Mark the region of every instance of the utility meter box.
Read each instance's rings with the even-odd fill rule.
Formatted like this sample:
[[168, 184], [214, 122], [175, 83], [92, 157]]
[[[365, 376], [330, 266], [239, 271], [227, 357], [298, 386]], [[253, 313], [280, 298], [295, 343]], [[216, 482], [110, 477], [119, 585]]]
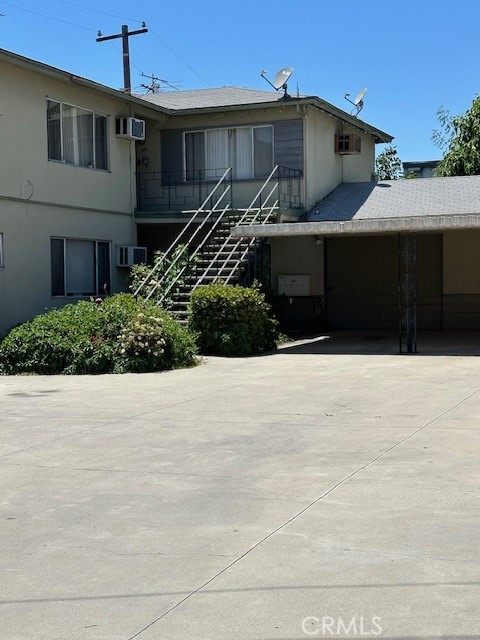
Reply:
[[286, 274], [282, 275], [278, 275], [278, 295], [286, 295], [287, 297], [308, 296], [310, 295], [310, 274]]

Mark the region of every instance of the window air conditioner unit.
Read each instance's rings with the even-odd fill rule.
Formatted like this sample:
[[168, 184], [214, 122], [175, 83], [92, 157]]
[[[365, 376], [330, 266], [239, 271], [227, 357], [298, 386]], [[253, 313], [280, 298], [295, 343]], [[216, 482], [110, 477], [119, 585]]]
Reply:
[[131, 267], [136, 264], [142, 263], [146, 263], [147, 259], [147, 251], [146, 247], [128, 246], [117, 246], [117, 254], [116, 267]]
[[352, 134], [345, 134], [343, 135], [336, 135], [335, 142], [335, 152], [344, 155], [353, 155], [361, 153], [361, 139], [359, 136]]
[[116, 117], [116, 137], [132, 140], [145, 140], [145, 121], [132, 117]]

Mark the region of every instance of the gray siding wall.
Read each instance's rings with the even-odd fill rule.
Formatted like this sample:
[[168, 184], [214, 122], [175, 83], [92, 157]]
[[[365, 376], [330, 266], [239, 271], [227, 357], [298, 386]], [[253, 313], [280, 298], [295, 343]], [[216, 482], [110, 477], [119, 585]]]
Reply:
[[284, 121], [274, 123], [274, 142], [275, 156], [274, 163], [280, 166], [298, 170], [303, 172], [304, 168], [303, 137], [303, 119]]
[[161, 159], [162, 171], [169, 171], [180, 172], [184, 170], [183, 161], [183, 133], [179, 130], [174, 130], [172, 131], [163, 131], [161, 134]]

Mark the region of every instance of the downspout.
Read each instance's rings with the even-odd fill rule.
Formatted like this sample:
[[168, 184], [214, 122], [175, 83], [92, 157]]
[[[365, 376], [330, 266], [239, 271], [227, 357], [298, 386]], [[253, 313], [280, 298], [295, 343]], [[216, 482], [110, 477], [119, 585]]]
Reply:
[[307, 116], [307, 106], [303, 104], [300, 109], [298, 104], [297, 107], [298, 112], [301, 108], [302, 116], [303, 138], [303, 183], [301, 193], [302, 200], [305, 211], [307, 210], [307, 166], [308, 168], [307, 159]]
[[[131, 226], [131, 245], [137, 245], [137, 237], [135, 219], [135, 213], [136, 193], [134, 198], [133, 182], [136, 186], [136, 163], [132, 163], [132, 148], [135, 152], [135, 141], [131, 140], [129, 146], [129, 199]], [[132, 109], [130, 104], [128, 108], [129, 112], [129, 116], [132, 117]]]

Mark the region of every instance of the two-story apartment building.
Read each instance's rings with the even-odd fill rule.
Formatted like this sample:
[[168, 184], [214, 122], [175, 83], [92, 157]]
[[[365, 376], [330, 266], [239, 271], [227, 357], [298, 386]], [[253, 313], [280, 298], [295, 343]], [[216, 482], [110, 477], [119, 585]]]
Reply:
[[[276, 221], [296, 220], [341, 182], [372, 180], [375, 144], [392, 137], [316, 97], [285, 98], [274, 92], [225, 87], [217, 89], [132, 96], [10, 52], [0, 51], [0, 132], [2, 140], [0, 184], [0, 333], [52, 306], [60, 306], [73, 300], [126, 289], [128, 270], [117, 266], [116, 249], [120, 246], [146, 245], [150, 256], [156, 248], [165, 248], [212, 190], [220, 175], [229, 167], [229, 205], [232, 210], [245, 210], [273, 170]], [[146, 122], [145, 137], [137, 142], [118, 135], [117, 118], [134, 116]], [[273, 273], [286, 271], [294, 253], [306, 253], [296, 240], [288, 254], [272, 251]], [[319, 275], [314, 275], [311, 294], [316, 295]], [[318, 261], [314, 252], [308, 259]]]
[[[0, 333], [48, 308], [79, 299], [119, 291], [127, 288], [128, 269], [117, 264], [118, 247], [146, 246], [149, 255], [174, 243], [181, 230], [188, 231], [182, 241], [191, 242], [189, 251], [198, 252], [211, 233], [228, 237], [222, 245], [205, 245], [210, 265], [203, 282], [222, 276], [224, 266], [239, 268], [258, 238], [272, 288], [290, 301], [290, 320], [305, 328], [393, 329], [398, 326], [399, 290], [408, 293], [402, 316], [409, 319], [416, 308], [421, 329], [474, 329], [480, 322], [480, 268], [476, 258], [480, 241], [480, 177], [374, 182], [374, 145], [393, 140], [388, 134], [314, 96], [283, 97], [277, 93], [233, 87], [132, 96], [11, 53], [0, 50], [0, 133], [2, 141], [0, 176]], [[125, 131], [137, 118], [144, 134]]]

